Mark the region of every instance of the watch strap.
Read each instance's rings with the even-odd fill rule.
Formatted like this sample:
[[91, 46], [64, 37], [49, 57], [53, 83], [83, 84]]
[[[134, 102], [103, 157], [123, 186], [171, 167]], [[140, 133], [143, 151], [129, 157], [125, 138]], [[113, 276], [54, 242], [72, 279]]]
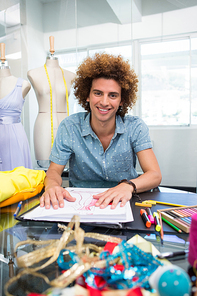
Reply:
[[137, 193], [137, 189], [135, 183], [129, 180], [125, 179], [124, 179], [120, 181], [119, 181], [118, 185], [122, 183], [124, 183], [128, 184], [132, 186], [134, 190], [132, 194], [132, 197], [136, 197], [140, 200], [142, 199], [140, 197]]

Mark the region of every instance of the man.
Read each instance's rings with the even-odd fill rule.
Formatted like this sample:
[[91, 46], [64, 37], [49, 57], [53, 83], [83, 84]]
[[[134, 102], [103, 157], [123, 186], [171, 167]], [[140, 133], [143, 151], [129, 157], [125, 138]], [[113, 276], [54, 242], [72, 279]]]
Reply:
[[[138, 80], [136, 74], [130, 67], [128, 61], [124, 61], [121, 56], [115, 56], [104, 53], [102, 54], [95, 54], [94, 58], [87, 57], [79, 67], [74, 80], [74, 93], [80, 104], [87, 111], [71, 115], [63, 120], [59, 126], [56, 138], [50, 156], [51, 163], [45, 181], [45, 192], [40, 199], [40, 205], [49, 208], [51, 202], [55, 210], [56, 208], [64, 206], [64, 198], [70, 201], [76, 200], [61, 186], [62, 182], [61, 175], [67, 162], [69, 161], [69, 179], [72, 185], [81, 187], [85, 184], [92, 184], [93, 187], [105, 187], [109, 189], [102, 193], [94, 196], [97, 200], [96, 205], [103, 209], [110, 203], [112, 203], [111, 208], [115, 208], [120, 201], [123, 207], [134, 193], [146, 191], [151, 189], [159, 185], [161, 181], [161, 174], [159, 166], [153, 151], [148, 129], [144, 122], [136, 116], [125, 116], [129, 107], [132, 108], [136, 101], [136, 97]], [[144, 173], [138, 177], [135, 167], [137, 157]]]

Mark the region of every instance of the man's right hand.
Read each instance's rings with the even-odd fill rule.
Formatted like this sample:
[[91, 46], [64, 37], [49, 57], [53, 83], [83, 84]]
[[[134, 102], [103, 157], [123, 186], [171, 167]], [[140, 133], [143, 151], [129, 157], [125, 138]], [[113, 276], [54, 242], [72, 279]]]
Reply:
[[61, 186], [62, 182], [62, 180], [61, 176], [65, 166], [63, 165], [59, 165], [55, 163], [51, 162], [49, 167], [46, 173], [45, 184], [45, 193], [41, 196], [40, 201], [40, 206], [43, 207], [45, 206], [46, 210], [50, 208], [52, 203], [53, 208], [56, 209], [64, 207], [64, 199], [68, 199], [67, 200], [72, 202], [76, 200], [75, 198], [71, 196], [69, 192]]
[[64, 199], [66, 199], [71, 202], [73, 202], [77, 199], [73, 197], [72, 197], [68, 191], [62, 187], [60, 186], [55, 186], [46, 190], [40, 199], [40, 206], [43, 207], [45, 206], [46, 209], [50, 209], [52, 203], [52, 205], [54, 209], [63, 208], [64, 206]]

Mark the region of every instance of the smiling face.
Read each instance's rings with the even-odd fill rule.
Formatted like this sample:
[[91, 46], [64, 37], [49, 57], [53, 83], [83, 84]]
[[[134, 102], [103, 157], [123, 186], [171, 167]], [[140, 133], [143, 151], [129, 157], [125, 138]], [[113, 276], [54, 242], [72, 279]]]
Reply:
[[91, 123], [92, 127], [98, 125], [98, 123], [108, 124], [112, 127], [114, 124], [115, 126], [115, 121], [116, 113], [118, 109], [122, 104], [121, 99], [121, 88], [119, 84], [113, 79], [97, 78], [92, 81], [92, 88], [91, 86], [89, 97], [87, 98], [87, 102], [89, 102], [91, 111]]

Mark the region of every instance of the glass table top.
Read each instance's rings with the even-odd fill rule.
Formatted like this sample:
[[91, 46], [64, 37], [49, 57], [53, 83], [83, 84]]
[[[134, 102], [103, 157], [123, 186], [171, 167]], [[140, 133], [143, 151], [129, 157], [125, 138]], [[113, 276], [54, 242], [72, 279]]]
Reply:
[[[6, 282], [18, 273], [19, 269], [16, 264], [16, 260], [14, 256], [14, 249], [17, 243], [30, 239], [35, 241], [54, 240], [60, 239], [62, 235], [57, 223], [47, 222], [26, 221], [21, 222], [14, 219], [13, 214], [15, 212], [17, 204], [9, 207], [0, 209], [0, 279], [1, 283], [0, 288], [0, 295], [4, 296], [4, 286]], [[169, 252], [174, 252], [189, 249], [189, 235], [185, 233], [164, 234], [164, 240], [162, 245], [161, 243], [160, 236], [156, 233], [149, 233], [145, 232], [138, 233], [134, 230], [117, 229], [113, 229], [105, 227], [88, 224], [80, 224], [81, 228], [86, 232], [93, 232], [118, 237], [126, 241], [138, 234], [147, 241], [152, 243], [160, 253]], [[10, 293], [19, 296], [27, 295], [27, 292], [33, 292], [42, 293], [49, 287], [41, 278], [33, 278], [29, 274], [27, 276], [21, 279], [11, 287]], [[190, 267], [186, 256], [180, 257], [170, 259], [170, 263], [177, 265], [187, 271]], [[44, 270], [51, 279], [57, 277], [60, 273], [57, 264], [54, 263]], [[38, 248], [38, 246], [30, 245], [22, 245], [18, 250], [18, 256], [26, 254]], [[38, 197], [33, 198], [25, 203], [26, 209], [31, 207], [39, 201], [39, 195]], [[93, 242], [96, 244], [102, 244], [102, 242]]]

